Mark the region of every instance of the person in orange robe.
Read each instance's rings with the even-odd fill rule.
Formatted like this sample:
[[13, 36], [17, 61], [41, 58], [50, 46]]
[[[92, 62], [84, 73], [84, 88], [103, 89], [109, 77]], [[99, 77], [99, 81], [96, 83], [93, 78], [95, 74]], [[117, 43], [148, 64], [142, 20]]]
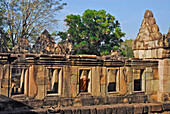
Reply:
[[80, 92], [87, 92], [87, 87], [88, 81], [87, 76], [84, 75], [82, 79], [80, 79]]

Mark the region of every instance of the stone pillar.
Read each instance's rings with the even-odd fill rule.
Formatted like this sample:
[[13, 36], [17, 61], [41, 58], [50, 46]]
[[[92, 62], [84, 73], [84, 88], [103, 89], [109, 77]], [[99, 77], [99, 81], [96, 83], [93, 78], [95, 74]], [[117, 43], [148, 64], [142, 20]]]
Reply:
[[169, 88], [170, 84], [170, 59], [166, 59], [162, 60], [159, 60], [158, 66], [159, 78], [159, 90], [158, 97], [158, 101], [163, 101], [170, 100], [170, 95], [169, 97], [170, 91], [170, 86]]
[[24, 86], [24, 93], [27, 97], [28, 96], [29, 86], [29, 68], [27, 68], [25, 74], [25, 79], [24, 83], [25, 81]]
[[36, 76], [37, 72], [35, 70], [35, 65], [33, 65], [29, 67], [29, 90], [28, 94], [29, 98], [35, 98], [36, 94], [37, 96], [38, 89], [36, 81]]
[[92, 70], [92, 95], [95, 96], [99, 96], [100, 94], [100, 67], [96, 66], [98, 67], [93, 67]]
[[122, 95], [125, 95], [127, 92], [127, 86], [125, 74], [125, 68], [124, 67], [120, 67], [120, 89], [119, 93]]
[[130, 67], [126, 67], [126, 72], [127, 84], [127, 88], [128, 94], [132, 94], [133, 92], [133, 68]]
[[24, 82], [25, 78], [24, 80], [25, 76], [25, 69], [22, 69], [22, 71], [20, 81], [20, 88], [19, 92], [22, 92], [22, 88], [25, 88], [23, 87], [24, 85], [23, 86]]
[[71, 90], [70, 92], [71, 88], [71, 82], [70, 84], [71, 80], [71, 66], [65, 66], [63, 69], [63, 92], [62, 96], [65, 97], [71, 97]]
[[37, 94], [36, 99], [44, 99], [47, 93], [45, 92], [47, 92], [45, 82], [47, 82], [46, 74], [47, 72], [46, 68], [42, 65], [38, 65], [36, 66], [37, 68], [37, 81], [36, 79], [38, 90]]
[[0, 65], [0, 95], [1, 93], [2, 82], [3, 74], [3, 65]]
[[101, 96], [105, 96], [107, 93], [107, 88], [106, 90], [107, 84], [107, 68], [105, 67], [101, 67], [100, 81], [101, 95]]
[[9, 82], [10, 76], [9, 74], [10, 70], [9, 65], [5, 65], [0, 67], [2, 68], [1, 71], [1, 81], [0, 79], [1, 83], [1, 89], [0, 94], [6, 96], [10, 96], [10, 92], [9, 94], [10, 91], [9, 90], [10, 86], [9, 88], [10, 85]]
[[71, 78], [71, 95], [72, 97], [76, 97], [77, 93], [78, 95], [79, 90], [78, 86], [79, 88], [78, 78], [79, 78], [78, 74], [78, 70], [77, 66], [72, 66], [72, 68], [71, 73], [72, 71]]
[[153, 72], [151, 67], [146, 67], [145, 71], [146, 83], [146, 94], [148, 95], [152, 94], [153, 90], [152, 86], [153, 80]]

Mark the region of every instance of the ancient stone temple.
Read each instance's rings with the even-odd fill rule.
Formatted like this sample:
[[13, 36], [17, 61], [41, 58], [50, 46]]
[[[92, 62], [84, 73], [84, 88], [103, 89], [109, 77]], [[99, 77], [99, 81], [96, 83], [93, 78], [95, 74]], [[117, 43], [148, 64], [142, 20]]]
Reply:
[[169, 58], [170, 54], [169, 48], [170, 44], [170, 40], [169, 31], [167, 35], [163, 35], [159, 32], [159, 28], [154, 17], [153, 18], [153, 14], [150, 10], [146, 10], [142, 24], [136, 39], [135, 38], [133, 46], [134, 54], [135, 58], [144, 59], [148, 59], [165, 58]]
[[16, 53], [30, 53], [31, 51], [31, 45], [30, 47], [28, 39], [24, 36], [23, 38], [18, 39], [18, 43], [17, 44], [14, 48], [13, 51]]
[[35, 43], [35, 45], [33, 45], [33, 49], [34, 53], [41, 54], [39, 53], [43, 54], [41, 53], [46, 53], [50, 54], [54, 53], [56, 45], [57, 45], [54, 40], [51, 36], [47, 30], [44, 30], [40, 36]]
[[[28, 54], [29, 53], [0, 53], [0, 94], [6, 97], [22, 103], [27, 106], [33, 107], [35, 109], [43, 109], [45, 110], [53, 106], [53, 112], [68, 113], [72, 113], [76, 112], [97, 114], [104, 113], [144, 113], [165, 112], [170, 110], [170, 67], [170, 30], [167, 34], [163, 35], [159, 32], [159, 28], [154, 17], [152, 12], [150, 10], [146, 10], [142, 24], [136, 39], [133, 44], [134, 58], [127, 60], [120, 59], [112, 56], [80, 55], [68, 55], [67, 53], [61, 54], [48, 53], [53, 52], [54, 42], [49, 45], [49, 50], [42, 53], [41, 52]], [[39, 39], [35, 45], [35, 48], [39, 46], [43, 49], [48, 43], [48, 41]], [[70, 108], [66, 106], [75, 106]], [[62, 49], [59, 46], [58, 49]], [[141, 105], [137, 103], [143, 103]], [[88, 107], [82, 107], [84, 106], [90, 106]], [[60, 108], [65, 107], [67, 108]]]

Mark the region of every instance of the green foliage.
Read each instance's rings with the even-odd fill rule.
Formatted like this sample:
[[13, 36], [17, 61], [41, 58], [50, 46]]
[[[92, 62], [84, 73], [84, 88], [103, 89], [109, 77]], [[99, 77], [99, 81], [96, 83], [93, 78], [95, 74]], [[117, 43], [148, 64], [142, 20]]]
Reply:
[[134, 56], [134, 54], [132, 48], [132, 41], [134, 40], [131, 39], [129, 40], [125, 40], [122, 44], [122, 45], [124, 48], [123, 52], [125, 53], [127, 60], [129, 58], [133, 58]]
[[106, 55], [110, 54], [111, 50], [114, 49], [114, 46], [118, 46], [119, 47], [122, 41], [121, 37], [122, 37], [126, 34], [121, 32], [120, 25], [118, 21], [118, 20], [115, 19], [115, 17], [108, 13], [107, 14], [105, 10], [99, 10], [99, 11], [87, 9], [83, 14], [83, 16], [78, 15], [74, 15], [72, 14], [67, 16], [65, 20], [66, 24], [69, 28], [66, 32], [60, 32], [59, 35], [61, 37], [62, 41], [65, 41], [67, 37], [66, 34], [69, 34], [70, 40], [74, 46], [74, 50], [76, 51], [76, 54], [89, 54], [102, 55]]

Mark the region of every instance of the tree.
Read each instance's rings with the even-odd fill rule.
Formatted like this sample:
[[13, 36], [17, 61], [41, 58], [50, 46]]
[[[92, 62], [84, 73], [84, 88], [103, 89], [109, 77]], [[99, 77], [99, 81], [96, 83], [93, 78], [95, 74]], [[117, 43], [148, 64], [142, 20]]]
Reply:
[[8, 37], [7, 39], [7, 35], [4, 29], [5, 27], [5, 23], [4, 23], [6, 19], [5, 16], [5, 7], [3, 3], [3, 0], [0, 0], [0, 7], [1, 5], [0, 10], [0, 52], [5, 52], [9, 50], [8, 45], [10, 41]]
[[134, 54], [132, 48], [132, 42], [133, 40], [132, 39], [128, 40], [127, 39], [122, 43], [122, 47], [124, 47], [124, 50], [123, 51], [125, 52], [126, 56], [127, 59], [135, 57], [134, 56]]
[[110, 52], [113, 48], [114, 50], [114, 46], [120, 46], [120, 43], [124, 40], [120, 39], [126, 34], [121, 32], [120, 25], [118, 21], [118, 20], [115, 19], [115, 17], [108, 13], [107, 14], [105, 10], [99, 10], [99, 11], [87, 9], [83, 14], [83, 16], [78, 15], [74, 15], [72, 14], [67, 16], [65, 20], [66, 24], [69, 28], [66, 32], [59, 32], [59, 36], [60, 36], [62, 40], [61, 42], [65, 42], [67, 38], [66, 36], [68, 36], [65, 34], [69, 34], [69, 39], [72, 43], [74, 45], [74, 49], [76, 52], [76, 54], [86, 54], [105, 55], [110, 54]]
[[13, 47], [15, 46], [18, 40], [18, 38], [26, 37], [27, 39], [31, 40], [35, 39], [38, 34], [39, 36], [40, 31], [41, 31], [46, 28], [46, 29], [51, 28], [51, 29], [57, 26], [57, 23], [58, 21], [56, 17], [58, 10], [62, 9], [65, 4], [66, 6], [66, 3], [61, 3], [61, 0], [3, 0], [3, 4], [5, 7], [5, 14], [7, 27], [6, 28], [8, 35], [9, 39], [10, 38], [12, 46]]

